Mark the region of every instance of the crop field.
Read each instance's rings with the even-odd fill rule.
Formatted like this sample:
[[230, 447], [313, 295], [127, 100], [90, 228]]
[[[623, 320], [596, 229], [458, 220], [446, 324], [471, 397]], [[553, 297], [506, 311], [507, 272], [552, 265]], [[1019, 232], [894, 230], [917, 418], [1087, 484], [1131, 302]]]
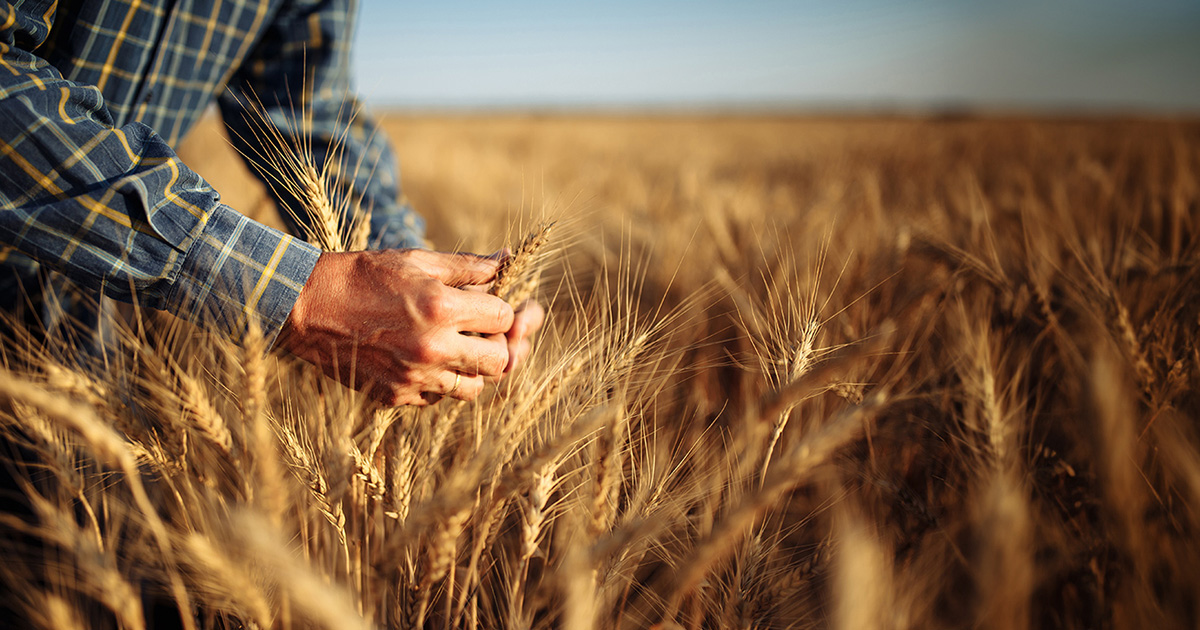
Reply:
[[[516, 285], [532, 291], [550, 313], [528, 364], [472, 404], [446, 400], [426, 408], [382, 409], [292, 358], [270, 352], [254, 331], [239, 345], [166, 317], [127, 308], [104, 369], [83, 366], [69, 339], [16, 336], [4, 348], [0, 420], [28, 508], [0, 515], [5, 614], [20, 614], [33, 628], [601, 628], [996, 628], [1197, 628], [1200, 615], [1200, 122], [1184, 120], [659, 115], [420, 115], [384, 113], [408, 199], [427, 219], [429, 239], [438, 250], [517, 250]], [[208, 120], [180, 152], [237, 209], [272, 223], [273, 208]], [[530, 233], [546, 243], [534, 253], [518, 248]]]

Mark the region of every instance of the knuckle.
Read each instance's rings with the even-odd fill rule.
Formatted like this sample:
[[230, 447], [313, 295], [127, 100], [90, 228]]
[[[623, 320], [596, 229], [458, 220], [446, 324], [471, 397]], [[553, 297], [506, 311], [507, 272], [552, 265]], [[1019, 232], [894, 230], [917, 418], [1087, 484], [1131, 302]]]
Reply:
[[462, 400], [468, 401], [472, 401], [479, 397], [483, 389], [481, 379], [477, 378], [473, 378], [468, 381], [464, 382], [460, 390]]
[[416, 362], [427, 365], [444, 363], [447, 357], [447, 353], [439, 343], [431, 339], [417, 345], [413, 352], [413, 356]]
[[500, 327], [506, 330], [512, 327], [515, 317], [514, 309], [505, 301], [497, 299], [499, 303], [496, 312], [496, 320]]
[[508, 362], [508, 352], [506, 344], [497, 344], [498, 347], [482, 356], [480, 360], [480, 365], [481, 373], [494, 376], [502, 373]]
[[429, 288], [429, 292], [423, 299], [421, 303], [423, 316], [431, 320], [440, 320], [446, 318], [452, 313], [453, 307], [450, 303], [450, 299], [444, 292], [440, 290], [441, 285], [435, 282]]

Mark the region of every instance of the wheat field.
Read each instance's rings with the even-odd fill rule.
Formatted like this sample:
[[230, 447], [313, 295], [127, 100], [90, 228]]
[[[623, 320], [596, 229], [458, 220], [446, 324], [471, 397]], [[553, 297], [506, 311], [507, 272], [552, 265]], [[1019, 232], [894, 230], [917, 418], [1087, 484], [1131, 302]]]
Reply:
[[[1200, 247], [1200, 123], [1186, 120], [729, 116], [392, 115], [383, 117], [401, 160], [404, 188], [438, 249], [492, 252], [554, 225], [519, 279], [550, 311], [529, 363], [475, 403], [445, 401], [427, 408], [381, 409], [292, 359], [269, 352], [253, 331], [240, 346], [152, 312], [129, 314], [113, 333], [120, 345], [101, 369], [82, 364], [69, 339], [14, 336], [5, 346], [0, 417], [27, 509], [0, 515], [6, 609], [34, 628], [998, 628], [1200, 628]], [[182, 153], [237, 209], [274, 222], [264, 191], [234, 164], [212, 120], [191, 135]]]

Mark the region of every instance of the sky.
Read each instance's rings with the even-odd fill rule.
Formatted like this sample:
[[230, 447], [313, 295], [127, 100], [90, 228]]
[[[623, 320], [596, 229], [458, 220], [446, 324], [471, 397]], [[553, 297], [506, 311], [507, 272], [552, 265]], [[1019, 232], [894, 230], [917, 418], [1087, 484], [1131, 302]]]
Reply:
[[1014, 0], [995, 2], [932, 0], [741, 0], [609, 0], [605, 2], [559, 0], [459, 1], [361, 0], [354, 62], [357, 87], [370, 103], [424, 108], [555, 107], [776, 107], [806, 109], [959, 108], [1173, 112], [1200, 113], [1200, 0]]

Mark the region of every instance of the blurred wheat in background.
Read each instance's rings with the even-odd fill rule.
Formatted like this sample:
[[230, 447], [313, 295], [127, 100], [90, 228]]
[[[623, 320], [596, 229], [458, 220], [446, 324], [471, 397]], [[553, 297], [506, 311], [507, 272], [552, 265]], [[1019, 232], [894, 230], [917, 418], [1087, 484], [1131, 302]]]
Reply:
[[[121, 346], [104, 370], [82, 370], [68, 339], [18, 339], [6, 348], [0, 407], [5, 432], [32, 455], [13, 461], [33, 513], [3, 516], [3, 580], [10, 597], [41, 628], [147, 628], [153, 609], [183, 610], [185, 626], [204, 628], [1195, 628], [1200, 621], [1200, 437], [1200, 294], [1200, 125], [1176, 122], [871, 119], [535, 117], [398, 117], [392, 124], [411, 202], [428, 217], [435, 243], [479, 252], [547, 242], [497, 289], [540, 298], [552, 314], [528, 365], [475, 404], [446, 401], [425, 409], [381, 409], [287, 358], [269, 354], [253, 330], [241, 347], [183, 324], [141, 314], [117, 331]], [[216, 162], [205, 174], [239, 209], [262, 211], [263, 196]], [[193, 151], [221, 142], [208, 128], [192, 138]]]

